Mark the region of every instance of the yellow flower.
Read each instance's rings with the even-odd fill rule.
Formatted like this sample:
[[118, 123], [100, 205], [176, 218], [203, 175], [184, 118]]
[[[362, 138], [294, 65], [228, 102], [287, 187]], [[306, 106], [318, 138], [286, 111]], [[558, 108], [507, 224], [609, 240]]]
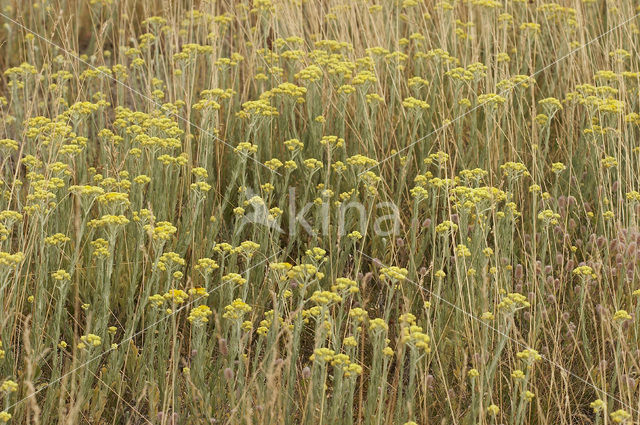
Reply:
[[237, 320], [241, 319], [244, 314], [251, 312], [252, 308], [247, 304], [240, 299], [235, 299], [231, 304], [227, 305], [224, 309], [223, 318], [233, 320]]
[[519, 369], [515, 369], [511, 374], [511, 376], [513, 379], [520, 380], [525, 378], [525, 375], [523, 371]]
[[603, 400], [599, 399], [596, 399], [596, 400], [590, 403], [590, 407], [591, 407], [594, 413], [598, 413], [603, 410], [606, 406]]
[[617, 423], [621, 423], [625, 422], [629, 419], [631, 418], [631, 414], [622, 409], [619, 409], [619, 410], [612, 412], [610, 415], [612, 422]]
[[353, 336], [349, 336], [349, 337], [344, 338], [343, 343], [344, 346], [351, 347], [355, 347], [357, 346], [357, 342], [355, 338]]
[[449, 234], [458, 230], [458, 225], [449, 220], [446, 220], [439, 224], [435, 227], [436, 232], [445, 236]]
[[82, 344], [83, 348], [87, 346], [94, 347], [100, 346], [103, 343], [100, 337], [94, 334], [90, 334], [81, 337], [81, 339], [82, 343], [78, 344], [78, 346], [80, 349]]
[[633, 319], [632, 318], [632, 316], [625, 310], [619, 310], [614, 314], [613, 319], [614, 321], [618, 321], [620, 322]]
[[408, 97], [403, 100], [402, 104], [405, 108], [415, 110], [425, 110], [430, 108], [430, 106], [427, 102], [417, 99], [413, 97]]
[[526, 296], [518, 293], [510, 293], [505, 297], [504, 297], [498, 305], [499, 309], [508, 313], [512, 313], [519, 309], [526, 308], [530, 307], [530, 304], [527, 300]]
[[463, 244], [459, 244], [456, 248], [456, 252], [457, 256], [464, 257], [470, 257], [471, 255], [471, 251]]
[[563, 163], [559, 162], [556, 162], [552, 164], [552, 171], [556, 174], [558, 174], [566, 169], [566, 167]]
[[490, 312], [484, 312], [481, 317], [483, 320], [488, 321], [494, 320], [495, 318], [494, 314]]
[[578, 276], [596, 278], [597, 276], [594, 271], [590, 266], [582, 265], [584, 266], [579, 266], [575, 268], [572, 272], [574, 274]]
[[335, 292], [339, 292], [344, 291], [350, 293], [357, 293], [359, 290], [358, 285], [356, 281], [348, 278], [340, 277], [342, 278], [337, 278], [335, 283], [331, 287], [331, 291]]
[[335, 293], [330, 291], [315, 291], [309, 299], [309, 301], [313, 302], [319, 305], [329, 305], [334, 303], [338, 303], [342, 301], [342, 297]]
[[314, 171], [322, 167], [322, 163], [321, 161], [314, 158], [308, 158], [310, 159], [305, 159], [303, 162], [305, 166], [306, 167], [311, 170]]
[[89, 227], [104, 227], [102, 226], [110, 227], [128, 224], [129, 220], [123, 215], [104, 215], [99, 219], [94, 219], [90, 221], [87, 225]]
[[431, 353], [430, 342], [430, 337], [425, 333], [423, 331], [422, 327], [415, 325], [411, 325], [402, 327], [401, 332], [401, 342], [405, 342], [412, 346], [416, 348], [420, 348], [424, 349], [426, 353]]
[[405, 268], [401, 268], [394, 266], [389, 267], [384, 267], [380, 269], [381, 279], [384, 280], [388, 279], [393, 283], [404, 281], [407, 277], [409, 271]]
[[536, 350], [532, 349], [526, 349], [516, 354], [517, 358], [524, 360], [530, 363], [541, 360], [542, 356]]
[[348, 238], [354, 241], [362, 239], [363, 236], [362, 235], [359, 231], [353, 231], [347, 235]]
[[197, 265], [193, 268], [201, 272], [205, 276], [209, 274], [219, 268], [219, 266], [215, 260], [208, 258], [202, 258], [197, 261]]
[[540, 32], [540, 24], [536, 23], [528, 22], [520, 24], [520, 30], [524, 31], [525, 32], [536, 33]]
[[208, 316], [212, 315], [212, 311], [207, 305], [201, 305], [193, 309], [192, 309], [187, 319], [190, 322], [197, 327], [202, 325], [208, 322]]
[[0, 387], [0, 391], [6, 392], [9, 393], [17, 391], [18, 387], [18, 385], [15, 381], [9, 380], [5, 380]]
[[369, 328], [371, 332], [377, 332], [382, 331], [386, 332], [388, 330], [388, 326], [384, 319], [380, 318], [376, 318], [369, 321]]
[[51, 276], [56, 280], [61, 281], [65, 281], [70, 280], [71, 277], [69, 273], [64, 270], [59, 270], [57, 271], [52, 273]]
[[45, 238], [45, 243], [49, 245], [53, 245], [55, 246], [63, 244], [70, 241], [70, 238], [65, 235], [61, 233], [57, 233], [53, 235]]
[[239, 274], [235, 273], [228, 273], [222, 277], [222, 283], [231, 282], [239, 286], [243, 285], [248, 281]]
[[503, 170], [503, 174], [510, 179], [514, 180], [522, 176], [528, 176], [529, 172], [524, 164], [516, 162], [508, 162], [500, 166], [501, 170]]
[[507, 99], [503, 97], [494, 93], [481, 94], [483, 95], [478, 96], [478, 101], [480, 105], [486, 105], [490, 107], [490, 108], [494, 108], [505, 103]]
[[609, 169], [610, 168], [618, 166], [618, 162], [614, 157], [610, 156], [605, 156], [601, 161], [602, 165], [605, 169]]
[[331, 362], [336, 352], [328, 348], [321, 347], [314, 350], [314, 354], [310, 356], [310, 360], [312, 361], [325, 362]]
[[538, 214], [538, 219], [543, 222], [544, 225], [554, 225], [558, 224], [559, 220], [561, 217], [559, 214], [555, 213], [551, 210], [547, 209], [542, 211]]
[[283, 166], [283, 164], [280, 160], [276, 158], [272, 158], [272, 159], [265, 162], [265, 165], [272, 170], [274, 170], [274, 171]]

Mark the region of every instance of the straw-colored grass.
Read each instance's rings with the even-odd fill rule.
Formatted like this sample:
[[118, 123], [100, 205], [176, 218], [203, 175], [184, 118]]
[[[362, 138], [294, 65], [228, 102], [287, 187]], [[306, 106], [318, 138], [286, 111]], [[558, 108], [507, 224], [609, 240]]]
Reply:
[[640, 422], [639, 228], [640, 178], [640, 35], [635, 2], [594, 0], [551, 3], [504, 0], [201, 0], [41, 0], [0, 2], [0, 300], [0, 423], [25, 424], [514, 424], [603, 424]]

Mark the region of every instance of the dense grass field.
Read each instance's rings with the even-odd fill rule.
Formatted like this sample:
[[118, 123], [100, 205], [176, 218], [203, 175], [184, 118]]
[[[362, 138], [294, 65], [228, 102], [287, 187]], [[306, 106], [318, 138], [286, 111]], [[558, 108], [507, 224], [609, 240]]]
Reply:
[[597, 424], [640, 423], [640, 7], [632, 0], [576, 0], [547, 3], [537, 0], [0, 0], [0, 411], [0, 424], [281, 424], [372, 425]]

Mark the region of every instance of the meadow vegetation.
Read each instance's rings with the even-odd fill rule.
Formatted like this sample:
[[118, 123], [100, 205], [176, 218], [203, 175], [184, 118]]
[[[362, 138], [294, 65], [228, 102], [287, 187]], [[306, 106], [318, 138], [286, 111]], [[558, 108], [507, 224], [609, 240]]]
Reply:
[[640, 71], [638, 6], [631, 0], [522, 1], [518, 0], [4, 0], [0, 6], [0, 423], [19, 424], [487, 424], [611, 424], [640, 422]]

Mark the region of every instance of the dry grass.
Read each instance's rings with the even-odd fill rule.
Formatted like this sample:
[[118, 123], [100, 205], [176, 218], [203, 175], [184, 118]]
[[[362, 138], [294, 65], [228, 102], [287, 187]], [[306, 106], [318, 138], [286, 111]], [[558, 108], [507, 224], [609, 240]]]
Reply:
[[427, 424], [516, 424], [637, 423], [640, 419], [638, 321], [640, 96], [639, 28], [633, 1], [534, 2], [481, 0], [459, 1], [226, 1], [46, 0], [42, 2], [1, 2], [0, 67], [4, 71], [0, 88], [0, 422], [48, 424]]

